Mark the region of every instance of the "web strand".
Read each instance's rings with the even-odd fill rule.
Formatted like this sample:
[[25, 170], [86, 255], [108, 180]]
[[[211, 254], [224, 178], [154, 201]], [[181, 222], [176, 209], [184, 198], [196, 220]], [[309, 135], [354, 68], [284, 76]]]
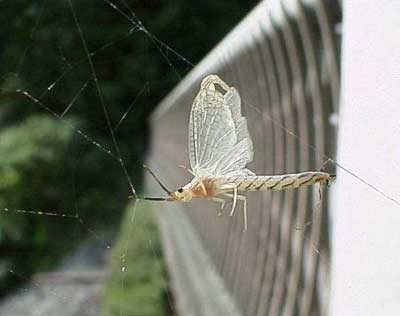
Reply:
[[[30, 93], [19, 89], [16, 92], [23, 95], [59, 120], [63, 121], [86, 141], [99, 149], [104, 153], [116, 160], [120, 166], [128, 183], [134, 199], [134, 206], [129, 218], [130, 224], [124, 252], [121, 258], [121, 273], [126, 272], [126, 260], [128, 252], [128, 246], [133, 233], [137, 206], [141, 200], [138, 198], [127, 169], [120, 152], [120, 148], [115, 134], [126, 118], [131, 112], [137, 100], [145, 90], [148, 84], [146, 83], [124, 113], [118, 123], [113, 126], [105, 100], [98, 79], [93, 62], [93, 57], [108, 48], [129, 37], [136, 30], [140, 31], [147, 36], [179, 80], [181, 76], [167, 54], [172, 54], [192, 68], [192, 63], [182, 55], [159, 39], [149, 31], [138, 18], [133, 11], [125, 1], [122, 2], [129, 11], [131, 16], [122, 11], [119, 7], [109, 0], [104, 0], [112, 9], [116, 11], [128, 21], [133, 27], [121, 38], [107, 43], [97, 49], [90, 52], [71, 0], [68, 1], [86, 56], [84, 60], [72, 64], [68, 64], [68, 68], [55, 81], [54, 80], [38, 98], [33, 97]], [[69, 112], [81, 94], [93, 79], [96, 89], [112, 140], [114, 147], [112, 151], [92, 138], [65, 119], [65, 117]], [[83, 85], [69, 103], [62, 113], [58, 114], [49, 107], [43, 103], [43, 97], [57, 85], [74, 69], [86, 61], [89, 63], [91, 73], [89, 79]], [[301, 146], [309, 148], [320, 157], [331, 162], [362, 183], [389, 200], [400, 206], [400, 202], [383, 191], [343, 166], [333, 159], [318, 151], [316, 147], [300, 138], [299, 136], [276, 120], [267, 113], [261, 111], [256, 107], [245, 101], [244, 102], [250, 107], [266, 118], [289, 135], [297, 140]], [[13, 210], [5, 208], [1, 212], [9, 212], [65, 218], [76, 220], [92, 235], [101, 240], [99, 235], [93, 230], [87, 227], [78, 213], [74, 214], [60, 214], [56, 212], [36, 211], [19, 209]], [[29, 44], [22, 56], [18, 68], [18, 73], [25, 62], [27, 52], [34, 38], [34, 34], [40, 22], [42, 15], [43, 9], [31, 33]], [[153, 254], [154, 260], [159, 260], [150, 238], [149, 242]], [[170, 306], [174, 305], [168, 291], [166, 291], [168, 302]], [[125, 291], [125, 279], [122, 277], [122, 290]], [[148, 227], [143, 226], [149, 236]], [[62, 297], [63, 301], [67, 302], [68, 298]], [[110, 244], [105, 244], [106, 248], [110, 248]], [[17, 275], [13, 270], [9, 270], [9, 272]], [[54, 289], [53, 295], [57, 295]]]
[[289, 135], [297, 140], [299, 144], [310, 149], [317, 155], [325, 161], [324, 165], [328, 161], [344, 171], [354, 178], [379, 194], [385, 198], [391, 201], [400, 207], [400, 201], [393, 197], [387, 194], [376, 186], [370, 183], [364, 179], [348, 169], [334, 159], [330, 157], [325, 154], [318, 151], [316, 147], [309, 143], [304, 141], [296, 134], [291, 130], [283, 125], [277, 120], [276, 120], [269, 114], [265, 112], [260, 110], [255, 106], [245, 100], [243, 100], [244, 103], [255, 111], [261, 115], [261, 117], [266, 117], [271, 123], [279, 128]]
[[191, 67], [194, 67], [194, 64], [192, 63], [182, 55], [159, 39], [148, 31], [130, 8], [128, 4], [124, 0], [123, 2], [126, 8], [130, 11], [132, 18], [124, 12], [112, 2], [109, 0], [103, 0], [111, 7], [120, 14], [126, 19], [137, 29], [142, 32], [152, 41], [168, 64], [175, 73], [180, 80], [181, 76], [168, 58], [165, 54], [160, 48], [164, 48], [168, 51], [172, 53]]
[[137, 195], [124, 162], [122, 159], [118, 143], [115, 136], [112, 126], [109, 114], [103, 96], [98, 80], [98, 79], [86, 42], [75, 11], [71, 0], [68, 0], [69, 5], [74, 19], [75, 24], [77, 29], [88, 60], [93, 77], [95, 84], [97, 92], [107, 123], [108, 128], [117, 154], [117, 159], [119, 162], [127, 180], [132, 193], [136, 197]]
[[42, 7], [39, 15], [35, 22], [35, 24], [30, 33], [29, 40], [29, 42], [20, 59], [17, 69], [17, 73], [20, 73], [21, 69], [22, 68], [26, 58], [29, 49], [34, 41], [34, 36], [39, 26], [41, 20], [43, 16], [44, 8], [45, 7]]
[[60, 118], [63, 118], [68, 112], [74, 104], [82, 92], [84, 91], [91, 80], [91, 78], [89, 78], [86, 82], [80, 89], [78, 92], [71, 101], [60, 116]]
[[[137, 198], [135, 190], [119, 151], [119, 147], [115, 137], [114, 133], [125, 119], [133, 107], [135, 100], [121, 118], [121, 120], [112, 128], [106, 105], [103, 98], [91, 58], [100, 52], [126, 38], [132, 34], [132, 29], [124, 36], [120, 39], [109, 42], [90, 53], [88, 49], [74, 9], [70, 0], [68, 0], [73, 14], [76, 25], [90, 65], [92, 74], [103, 109], [116, 151], [116, 154], [90, 137], [79, 129], [69, 124], [73, 129], [87, 141], [100, 149], [108, 155], [114, 158], [121, 165], [130, 187], [133, 195]], [[295, 138], [301, 145], [310, 149], [324, 160], [328, 160], [347, 173], [385, 198], [400, 206], [400, 202], [395, 198], [385, 193], [385, 192], [356, 174], [332, 158], [318, 151], [315, 146], [302, 140], [299, 136], [289, 129], [284, 126], [265, 112], [261, 112], [257, 107], [244, 100], [245, 103], [260, 114], [261, 114], [287, 134]], [[125, 1], [123, 1], [124, 5], [131, 13], [131, 17], [121, 10], [119, 7], [109, 0], [104, 0], [107, 4], [131, 23], [137, 30], [141, 31], [149, 37], [173, 70], [180, 77], [166, 55], [160, 49], [165, 48], [187, 64], [192, 67], [193, 65], [190, 61], [160, 40], [146, 29], [143, 24], [137, 17]], [[75, 102], [79, 95], [86, 87], [92, 78], [89, 78], [61, 115], [57, 114], [44, 104], [40, 99], [57, 84], [75, 67], [81, 64], [83, 61], [71, 66], [46, 89], [39, 99], [35, 98], [28, 91], [17, 90], [16, 93], [21, 93], [57, 118], [64, 121], [63, 118], [68, 112]], [[40, 21], [40, 16], [31, 32], [30, 43], [34, 36], [34, 32], [37, 28]], [[20, 65], [22, 65], [27, 49], [26, 49], [21, 59]], [[32, 213], [35, 211], [28, 211]], [[39, 214], [42, 212], [35, 212]]]
[[38, 99], [37, 99], [28, 92], [27, 91], [23, 91], [19, 89], [15, 91], [16, 93], [21, 94], [25, 96], [43, 109], [55, 117], [56, 119], [61, 120], [67, 124], [67, 126], [77, 133], [87, 141], [98, 148], [111, 157], [118, 161], [118, 158], [112, 151], [93, 139], [81, 130], [82, 129], [77, 128], [58, 114], [51, 109]]
[[[49, 85], [47, 87], [39, 97], [38, 99], [42, 100], [56, 85], [64, 79], [66, 75], [67, 75], [85, 62], [87, 62], [87, 58], [86, 58], [73, 63], [72, 64], [67, 61], [67, 69], [56, 79]], [[121, 42], [130, 36], [131, 36], [132, 32], [131, 29], [130, 31], [120, 38], [113, 40], [94, 50], [89, 53], [90, 57], [93, 57], [97, 55], [108, 48], [114, 46], [120, 42]], [[87, 88], [86, 87], [79, 92], [81, 93], [85, 88]], [[91, 79], [92, 78], [87, 79], [90, 81]], [[66, 58], [63, 59], [66, 60]]]
[[[67, 64], [67, 69], [51, 83], [47, 87], [37, 98], [31, 93], [22, 89], [12, 91], [0, 88], [6, 95], [16, 93], [23, 96], [50, 114], [58, 120], [65, 122], [67, 127], [73, 130], [88, 143], [96, 147], [119, 163], [129, 184], [132, 194], [135, 198], [134, 202], [135, 206], [131, 217], [130, 218], [129, 236], [131, 236], [133, 231], [133, 224], [135, 220], [136, 206], [140, 200], [137, 198], [135, 190], [121, 155], [119, 146], [116, 138], [115, 133], [122, 124], [133, 108], [137, 100], [148, 86], [147, 82], [142, 89], [117, 123], [113, 129], [109, 113], [100, 86], [96, 71], [92, 61], [92, 57], [104, 50], [114, 45], [119, 41], [128, 37], [136, 30], [142, 31], [151, 40], [158, 50], [160, 54], [167, 62], [169, 66], [180, 80], [181, 76], [177, 70], [169, 59], [167, 54], [172, 53], [187, 64], [193, 66], [188, 60], [171, 48], [145, 29], [141, 23], [131, 23], [136, 27], [130, 29], [128, 33], [121, 39], [107, 43], [94, 51], [89, 52], [87, 45], [74, 8], [71, 0], [68, 1], [87, 59], [71, 63], [63, 56]], [[115, 148], [112, 150], [100, 143], [65, 119], [84, 91], [93, 79], [96, 89], [107, 123], [108, 129], [112, 139]], [[87, 60], [89, 63], [91, 75], [87, 80], [79, 89], [71, 100], [60, 114], [53, 110], [43, 101], [44, 97], [58, 85], [62, 83], [68, 74]], [[88, 227], [78, 213], [74, 214], [60, 213], [49, 211], [36, 210], [12, 209], [6, 208], [0, 211], [18, 213], [28, 215], [37, 215], [64, 218], [69, 218], [75, 220], [93, 236], [98, 240], [102, 239], [95, 230]], [[129, 248], [125, 247], [125, 252], [122, 258], [122, 268], [126, 271], [126, 264], [125, 259]], [[168, 303], [172, 309], [173, 304], [170, 295], [166, 286], [164, 285]], [[159, 262], [155, 250], [150, 238], [149, 242], [154, 259]], [[25, 279], [12, 270], [8, 271], [21, 279]], [[56, 290], [51, 290], [52, 295], [59, 296]], [[31, 38], [33, 38], [35, 29], [39, 23], [38, 21], [32, 33]], [[63, 301], [68, 302], [69, 297], [62, 297]], [[111, 248], [109, 244], [103, 244], [107, 249]], [[24, 59], [28, 48], [24, 52], [22, 60]], [[149, 234], [148, 227], [145, 227], [147, 234]], [[41, 286], [38, 282], [34, 285]], [[133, 11], [131, 16], [135, 17]], [[125, 242], [129, 243], [129, 239]]]
[[19, 209], [15, 209], [3, 208], [4, 209], [0, 209], [0, 212], [19, 213], [23, 214], [40, 215], [55, 217], [69, 218], [74, 219], [79, 219], [79, 215], [77, 214], [72, 215], [67, 213], [60, 213], [45, 211], [39, 211], [35, 210], [35, 211]]
[[136, 96], [128, 108], [122, 116], [118, 123], [114, 126], [113, 131], [115, 133], [125, 119], [133, 108], [135, 106], [136, 102], [140, 97], [146, 89], [148, 87], [148, 83], [146, 82], [142, 88]]

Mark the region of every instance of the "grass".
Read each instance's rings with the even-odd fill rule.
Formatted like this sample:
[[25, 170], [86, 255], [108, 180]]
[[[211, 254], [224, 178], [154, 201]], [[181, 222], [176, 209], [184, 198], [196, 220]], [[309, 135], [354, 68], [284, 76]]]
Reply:
[[[136, 315], [145, 316], [166, 315], [170, 314], [170, 305], [166, 299], [167, 281], [162, 254], [159, 233], [151, 210], [148, 203], [142, 202], [137, 204], [135, 211], [133, 202], [128, 207], [124, 216], [120, 233], [112, 252], [110, 265], [111, 273], [106, 285], [103, 312], [103, 316], [112, 316], [116, 315], [121, 316]], [[131, 220], [134, 213], [134, 221]]]

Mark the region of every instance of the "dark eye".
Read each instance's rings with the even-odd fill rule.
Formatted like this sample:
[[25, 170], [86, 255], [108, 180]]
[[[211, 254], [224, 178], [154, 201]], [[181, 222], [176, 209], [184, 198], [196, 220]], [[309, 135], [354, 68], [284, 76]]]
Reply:
[[177, 191], [180, 193], [184, 192], [183, 191], [182, 187], [181, 189], [180, 187]]

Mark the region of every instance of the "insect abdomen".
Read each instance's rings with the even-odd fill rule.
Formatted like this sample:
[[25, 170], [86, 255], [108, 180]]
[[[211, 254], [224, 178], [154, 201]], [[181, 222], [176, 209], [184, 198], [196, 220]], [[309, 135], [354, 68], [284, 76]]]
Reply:
[[297, 188], [301, 186], [312, 185], [321, 182], [330, 180], [333, 177], [329, 174], [324, 172], [302, 172], [304, 173], [288, 174], [281, 175], [263, 176], [253, 176], [249, 177], [237, 178], [234, 181], [239, 191], [260, 191], [275, 190], [290, 189]]

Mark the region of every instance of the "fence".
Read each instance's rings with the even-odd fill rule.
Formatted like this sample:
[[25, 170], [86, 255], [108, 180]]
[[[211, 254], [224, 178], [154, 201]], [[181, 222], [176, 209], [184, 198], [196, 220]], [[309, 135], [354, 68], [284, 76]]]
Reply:
[[[231, 86], [235, 86], [242, 96], [242, 113], [247, 118], [256, 156], [248, 168], [258, 174], [278, 174], [320, 169], [327, 157], [334, 157], [336, 140], [335, 120], [338, 109], [339, 85], [339, 49], [341, 14], [340, 2], [334, 1], [262, 1], [176, 88], [160, 105], [152, 117], [152, 146], [149, 163], [168, 184], [178, 187], [188, 182], [192, 176], [177, 165], [188, 165], [188, 123], [191, 106], [203, 77], [212, 73], [218, 74]], [[319, 201], [318, 187], [279, 192], [248, 193], [248, 230], [244, 233], [241, 213], [237, 212], [233, 217], [216, 215], [218, 206], [208, 201], [194, 201], [189, 204], [177, 203], [156, 204], [156, 212], [162, 231], [166, 255], [179, 315], [326, 315], [329, 292], [329, 251], [327, 211], [328, 190], [324, 190], [322, 210], [313, 219], [313, 212]], [[146, 182], [153, 195], [157, 189], [150, 179]], [[312, 219], [312, 225], [302, 227]]]

